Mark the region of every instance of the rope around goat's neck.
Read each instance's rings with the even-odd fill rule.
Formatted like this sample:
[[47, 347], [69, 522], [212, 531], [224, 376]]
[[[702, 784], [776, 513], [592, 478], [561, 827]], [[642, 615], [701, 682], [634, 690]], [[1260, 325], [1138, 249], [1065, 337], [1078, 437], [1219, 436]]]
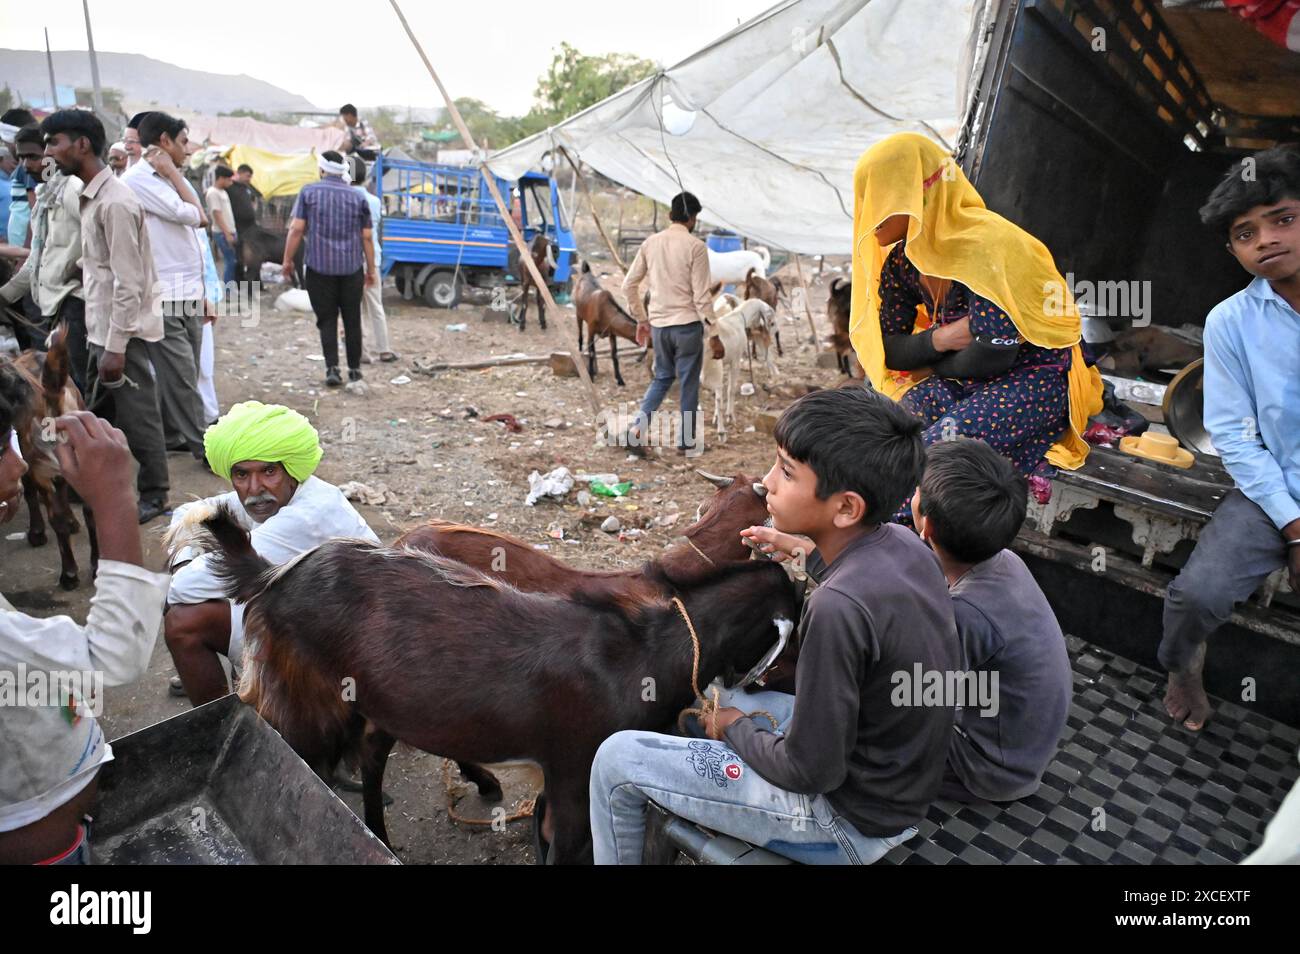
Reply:
[[[696, 714], [707, 735], [709, 719], [715, 715], [720, 706], [720, 693], [717, 687], [711, 687], [712, 698], [705, 699], [698, 684], [699, 667], [701, 658], [701, 645], [696, 631], [684, 605], [680, 598], [673, 596], [672, 601], [687, 626], [691, 638], [693, 657], [692, 663], [691, 686], [699, 706], [684, 709], [679, 715], [677, 724], [680, 731], [685, 731], [684, 723], [687, 716]], [[762, 710], [747, 713], [745, 717], [762, 716], [768, 719], [775, 731], [778, 727], [778, 721], [769, 713]]]
[[[685, 542], [690, 546], [692, 550], [704, 560], [708, 564], [712, 567], [717, 567], [716, 562], [697, 546], [689, 537], [684, 535]], [[684, 618], [685, 618], [685, 609], [680, 609]], [[689, 618], [687, 619], [688, 627], [690, 624]]]

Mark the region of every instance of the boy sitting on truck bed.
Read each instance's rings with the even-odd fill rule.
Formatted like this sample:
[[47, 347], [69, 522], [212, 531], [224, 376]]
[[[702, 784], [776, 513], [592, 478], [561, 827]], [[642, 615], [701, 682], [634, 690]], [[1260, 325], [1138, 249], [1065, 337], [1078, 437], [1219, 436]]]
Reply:
[[1207, 639], [1272, 572], [1286, 565], [1292, 588], [1300, 592], [1300, 390], [1297, 385], [1300, 362], [1300, 152], [1293, 147], [1276, 147], [1234, 163], [1200, 211], [1202, 221], [1226, 239], [1226, 249], [1254, 279], [1247, 287], [1214, 307], [1204, 323], [1204, 422], [1236, 487], [1224, 497], [1179, 576], [1169, 585], [1164, 610], [1164, 634], [1157, 656], [1170, 673], [1164, 704], [1169, 715], [1190, 730], [1201, 730], [1212, 712], [1202, 681]]
[[[647, 803], [651, 800], [674, 814], [802, 862], [869, 864], [912, 836], [940, 787], [954, 710], [946, 704], [895, 705], [892, 687], [897, 673], [953, 671], [961, 664], [951, 605], [937, 561], [912, 531], [888, 521], [917, 483], [924, 460], [921, 422], [893, 401], [868, 389], [834, 389], [807, 394], [783, 414], [776, 428], [777, 461], [763, 480], [775, 530], [810, 536], [826, 566], [818, 588], [807, 599], [800, 626], [801, 647], [794, 696], [773, 692], [727, 694], [734, 705], [705, 716], [706, 741], [638, 731], [614, 733], [599, 748], [591, 772], [591, 815], [596, 863], [640, 863]], [[773, 732], [745, 714], [755, 709], [769, 711], [781, 728]]]
[[929, 446], [925, 471], [911, 505], [917, 533], [933, 548], [949, 584], [966, 670], [974, 672], [978, 686], [993, 685], [992, 705], [967, 704], [958, 712], [942, 796], [965, 802], [974, 800], [1011, 801], [1033, 794], [1056, 751], [1072, 696], [1072, 674], [1064, 637], [1052, 609], [1023, 561], [1008, 548], [1025, 519], [1028, 484], [1007, 459], [980, 440], [962, 438]]

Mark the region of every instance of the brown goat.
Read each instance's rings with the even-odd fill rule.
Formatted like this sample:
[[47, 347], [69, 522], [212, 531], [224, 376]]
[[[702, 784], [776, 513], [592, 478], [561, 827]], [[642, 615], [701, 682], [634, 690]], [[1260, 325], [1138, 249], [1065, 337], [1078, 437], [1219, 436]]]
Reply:
[[618, 365], [617, 338], [621, 337], [635, 344], [637, 323], [617, 302], [612, 294], [600, 286], [588, 263], [584, 261], [573, 279], [573, 299], [577, 316], [579, 353], [583, 347], [583, 328], [587, 331], [588, 374], [594, 379], [597, 372], [595, 345], [597, 337], [608, 337], [611, 345], [611, 358], [618, 386], [626, 385]]
[[[526, 591], [572, 597], [580, 593], [597, 595], [627, 609], [669, 595], [640, 569], [592, 571], [572, 567], [519, 539], [502, 533], [434, 519], [401, 535], [392, 545], [398, 549], [412, 549], [453, 559]], [[764, 498], [767, 491], [757, 479], [740, 473], [726, 478], [699, 470], [695, 472], [718, 488], [706, 507], [702, 506], [695, 522], [682, 531], [686, 542], [667, 548], [656, 562], [671, 575], [685, 575], [710, 566], [746, 560], [752, 553], [739, 534], [743, 528], [764, 523], [768, 516]], [[475, 784], [481, 797], [492, 802], [503, 797], [499, 781], [489, 769], [470, 763], [457, 763], [462, 776]]]
[[849, 335], [851, 300], [851, 280], [835, 278], [831, 282], [826, 311], [834, 329], [830, 341], [835, 351], [840, 372], [854, 379], [862, 379], [866, 375], [857, 359]]
[[[27, 351], [6, 362], [26, 386], [25, 401], [17, 410], [14, 426], [22, 453], [30, 468], [22, 480], [29, 513], [28, 544], [33, 547], [46, 545], [45, 513], [58, 541], [61, 561], [60, 587], [65, 590], [76, 589], [79, 584], [78, 566], [70, 538], [81, 529], [73, 511], [70, 488], [60, 474], [59, 464], [54, 453], [52, 421], [62, 415], [86, 408], [81, 394], [70, 378], [70, 365], [66, 343], [67, 327], [61, 324], [53, 336], [49, 352]], [[98, 550], [92, 512], [83, 505], [91, 555], [92, 575], [97, 570]]]
[[[203, 524], [216, 541], [214, 565], [231, 598], [246, 603], [246, 653], [240, 693], [322, 777], [330, 777], [340, 758], [355, 757], [361, 764], [366, 824], [387, 842], [381, 791], [387, 757], [396, 741], [455, 760], [483, 763], [525, 758], [541, 765], [554, 832], [548, 862], [577, 863], [591, 860], [588, 790], [591, 763], [602, 740], [623, 729], [667, 730], [692, 698], [692, 642], [685, 622], [668, 600], [648, 601], [630, 610], [597, 593], [571, 598], [526, 592], [448, 558], [345, 540], [329, 541], [278, 568], [253, 551], [248, 533], [225, 507]], [[779, 565], [753, 560], [676, 577], [651, 563], [644, 573], [681, 601], [699, 636], [699, 685], [721, 676], [730, 683], [755, 664], [799, 616], [795, 589]]]
[[[577, 592], [606, 592], [614, 602], [629, 606], [664, 595], [638, 569], [593, 571], [574, 568], [521, 540], [499, 532], [436, 520], [408, 530], [393, 543], [394, 548], [410, 548], [450, 558], [501, 579], [522, 590], [570, 596]], [[656, 561], [670, 573], [684, 573], [704, 566], [746, 560], [752, 553], [739, 534], [746, 527], [762, 524], [768, 516], [763, 485], [755, 478], [739, 473], [729, 478], [696, 471], [718, 488], [698, 519], [682, 532], [687, 541], [668, 548]]]
[[[519, 300], [515, 307], [520, 332], [525, 331], [526, 319], [530, 291], [536, 296], [539, 326], [544, 332], [546, 328], [545, 309], [543, 295], [526, 266], [521, 261], [519, 265], [521, 291]], [[549, 238], [543, 233], [539, 232], [533, 239], [530, 246], [530, 255], [542, 278], [549, 282], [555, 271], [555, 250]]]

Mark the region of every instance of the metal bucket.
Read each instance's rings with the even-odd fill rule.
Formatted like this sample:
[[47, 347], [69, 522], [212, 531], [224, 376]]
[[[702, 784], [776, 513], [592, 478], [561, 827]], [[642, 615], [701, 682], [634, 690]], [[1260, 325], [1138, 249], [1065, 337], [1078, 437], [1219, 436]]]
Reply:
[[1204, 422], [1203, 373], [1203, 359], [1197, 359], [1183, 368], [1166, 387], [1162, 406], [1164, 422], [1171, 435], [1178, 439], [1181, 444], [1197, 453], [1214, 457], [1220, 456], [1212, 443]]

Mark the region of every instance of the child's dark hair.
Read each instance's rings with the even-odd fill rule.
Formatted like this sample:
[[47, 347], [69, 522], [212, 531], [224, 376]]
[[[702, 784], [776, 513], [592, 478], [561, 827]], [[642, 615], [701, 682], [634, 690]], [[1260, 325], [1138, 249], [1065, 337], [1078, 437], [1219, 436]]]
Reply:
[[[1232, 164], [1223, 178], [1214, 189], [1199, 213], [1203, 223], [1220, 234], [1226, 234], [1235, 219], [1257, 206], [1275, 204], [1286, 198], [1300, 200], [1300, 149], [1290, 145], [1274, 147]], [[1248, 160], [1252, 168], [1250, 177], [1246, 176]]]
[[925, 459], [922, 421], [896, 402], [865, 386], [815, 391], [799, 399], [782, 414], [773, 433], [777, 444], [790, 457], [809, 466], [817, 477], [816, 496], [822, 500], [837, 492], [852, 491], [862, 496], [868, 508], [861, 521], [866, 524], [887, 520], [909, 497], [920, 478]]
[[958, 561], [973, 564], [986, 560], [1010, 545], [1024, 521], [1027, 507], [1027, 481], [1008, 460], [981, 440], [961, 437], [955, 440], [937, 442], [928, 448], [924, 473], [920, 482], [920, 512], [927, 520], [935, 543]]

